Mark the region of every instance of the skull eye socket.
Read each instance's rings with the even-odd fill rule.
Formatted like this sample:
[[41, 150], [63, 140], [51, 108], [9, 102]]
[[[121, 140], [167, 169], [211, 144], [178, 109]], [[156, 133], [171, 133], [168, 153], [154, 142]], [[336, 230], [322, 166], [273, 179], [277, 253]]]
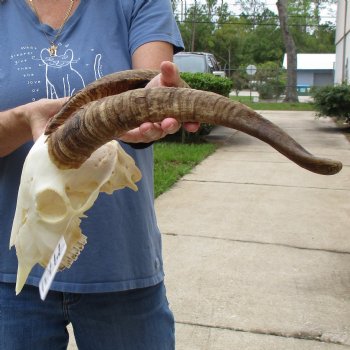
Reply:
[[48, 222], [53, 222], [51, 223], [57, 222], [65, 218], [67, 211], [66, 205], [63, 198], [55, 191], [50, 189], [48, 189], [38, 193], [36, 197], [36, 208], [38, 213], [42, 219]]

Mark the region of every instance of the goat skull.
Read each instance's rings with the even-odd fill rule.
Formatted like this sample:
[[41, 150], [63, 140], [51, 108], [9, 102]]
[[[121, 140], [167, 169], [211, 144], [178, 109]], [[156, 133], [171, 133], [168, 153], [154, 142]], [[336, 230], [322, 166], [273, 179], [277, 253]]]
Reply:
[[23, 169], [16, 211], [11, 236], [10, 247], [15, 245], [18, 259], [18, 267], [16, 293], [20, 292], [33, 266], [38, 263], [45, 268], [53, 251], [62, 235], [64, 236], [67, 244], [67, 250], [59, 269], [69, 268], [77, 258], [86, 243], [86, 237], [82, 233], [79, 226], [84, 213], [92, 206], [98, 196], [99, 192], [105, 192], [109, 194], [118, 189], [128, 187], [136, 191], [137, 187], [134, 183], [140, 180], [141, 174], [133, 160], [121, 147], [116, 141], [111, 141], [98, 149], [91, 156], [79, 169], [63, 170], [58, 169], [51, 161], [48, 152], [47, 136], [42, 135], [33, 146], [26, 159]]

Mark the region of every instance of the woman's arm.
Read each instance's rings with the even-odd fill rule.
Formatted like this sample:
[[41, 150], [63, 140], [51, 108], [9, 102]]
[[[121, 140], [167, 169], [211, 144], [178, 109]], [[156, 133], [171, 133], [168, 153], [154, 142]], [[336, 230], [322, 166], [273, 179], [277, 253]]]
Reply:
[[3, 157], [7, 155], [24, 143], [30, 140], [31, 132], [29, 126], [26, 121], [19, 107], [6, 111], [0, 113], [0, 157]]
[[4, 157], [12, 152], [23, 144], [31, 140], [36, 140], [43, 132], [48, 119], [57, 113], [67, 99], [65, 98], [52, 100], [43, 99], [20, 106], [14, 108], [7, 111], [0, 112], [0, 157]]
[[170, 43], [158, 41], [150, 42], [143, 45], [138, 48], [134, 53], [132, 57], [132, 64], [134, 69], [160, 69], [160, 66], [163, 61], [173, 61], [173, 47]]

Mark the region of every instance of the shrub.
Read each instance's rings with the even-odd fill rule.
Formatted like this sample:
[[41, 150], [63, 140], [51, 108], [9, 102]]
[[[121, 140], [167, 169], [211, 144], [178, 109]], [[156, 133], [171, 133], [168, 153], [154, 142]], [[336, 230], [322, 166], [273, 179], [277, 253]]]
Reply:
[[209, 91], [228, 97], [230, 92], [232, 88], [232, 82], [230, 79], [216, 76], [212, 74], [204, 73], [194, 73], [182, 72], [181, 75], [182, 79], [186, 81], [191, 88], [200, 90]]
[[257, 86], [257, 90], [261, 99], [267, 99], [265, 100], [272, 99], [278, 99], [284, 91], [285, 89], [285, 84], [280, 80], [271, 80], [260, 84]]
[[240, 91], [249, 86], [248, 78], [243, 73], [239, 71], [236, 71], [231, 74], [232, 86], [232, 88], [235, 92], [236, 96], [238, 96]]
[[254, 86], [259, 93], [259, 97], [266, 100], [273, 99], [278, 99], [285, 90], [286, 82], [285, 74], [281, 72], [279, 65], [274, 62], [265, 62], [265, 63], [257, 65], [257, 71], [254, 77]]
[[[200, 90], [213, 92], [227, 97], [232, 89], [232, 82], [229, 78], [219, 77], [212, 74], [206, 73], [196, 73], [182, 72], [181, 77], [191, 88]], [[198, 132], [194, 134], [182, 131], [182, 141], [191, 142], [198, 141], [200, 136], [209, 134], [213, 127], [212, 125], [203, 123]]]
[[333, 86], [327, 86], [319, 88], [312, 88], [311, 93], [314, 99], [314, 105], [316, 110], [319, 117], [325, 116], [334, 117], [340, 120], [350, 123], [350, 85], [343, 83], [344, 84]]

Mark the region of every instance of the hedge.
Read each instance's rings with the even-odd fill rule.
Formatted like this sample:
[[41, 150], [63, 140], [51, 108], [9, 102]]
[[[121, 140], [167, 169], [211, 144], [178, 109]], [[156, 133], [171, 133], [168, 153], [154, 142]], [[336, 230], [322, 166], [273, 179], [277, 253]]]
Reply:
[[340, 85], [331, 86], [327, 86], [319, 88], [314, 88], [310, 91], [314, 99], [314, 105], [316, 110], [319, 117], [325, 116], [334, 117], [340, 120], [350, 123], [350, 85], [344, 83]]
[[[212, 74], [206, 73], [196, 73], [182, 72], [180, 75], [183, 80], [186, 81], [189, 86], [194, 89], [213, 92], [224, 96], [228, 97], [232, 89], [232, 81], [228, 78], [216, 76]], [[204, 123], [205, 124], [201, 124], [199, 131], [196, 133], [190, 133], [183, 131], [181, 133], [181, 138], [182, 142], [194, 142], [199, 140], [200, 136], [209, 134], [213, 127], [212, 125]]]
[[228, 97], [232, 89], [232, 85], [233, 85], [231, 80], [227, 78], [215, 76], [215, 75], [207, 73], [194, 73], [183, 72], [181, 75], [182, 79], [186, 81], [191, 88], [200, 90], [209, 91]]

